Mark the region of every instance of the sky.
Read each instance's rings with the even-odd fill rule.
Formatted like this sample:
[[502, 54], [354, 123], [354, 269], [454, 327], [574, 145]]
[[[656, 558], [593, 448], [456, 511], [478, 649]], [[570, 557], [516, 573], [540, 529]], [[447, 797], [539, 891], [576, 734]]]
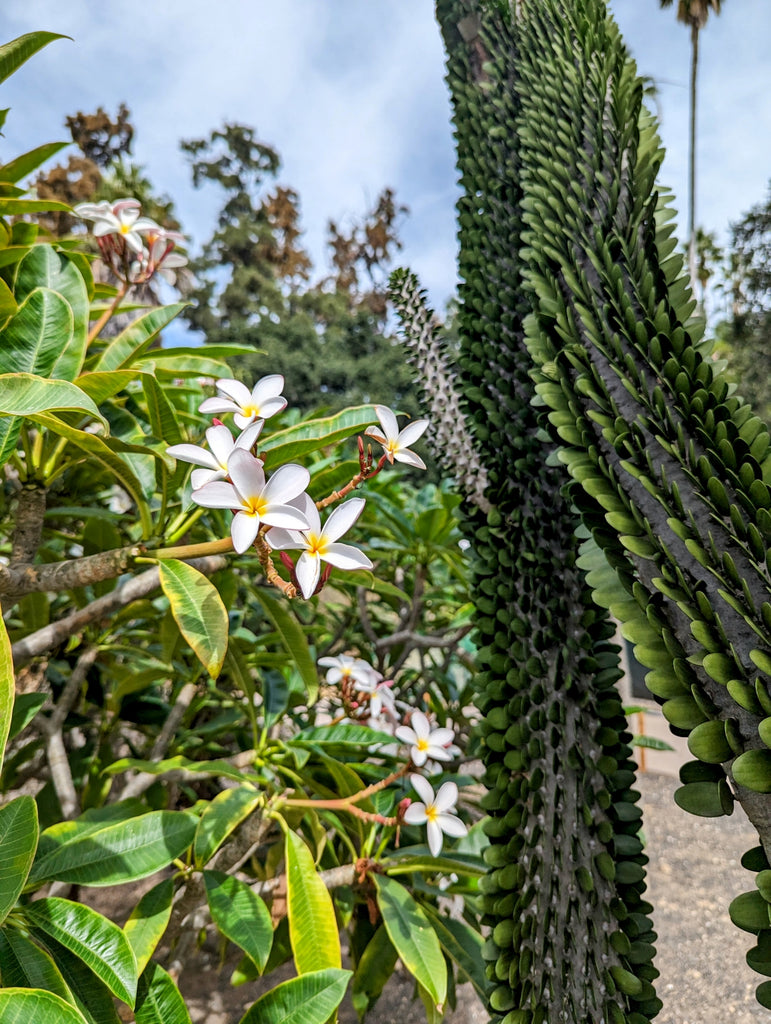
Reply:
[[[0, 107], [11, 107], [0, 144], [0, 161], [45, 142], [66, 138], [64, 116], [102, 106], [112, 114], [123, 101], [129, 106], [136, 131], [133, 155], [159, 191], [172, 197], [194, 252], [211, 232], [221, 196], [213, 185], [194, 191], [178, 139], [203, 137], [227, 120], [251, 124], [283, 157], [279, 182], [300, 192], [305, 244], [319, 267], [326, 265], [325, 228], [329, 217], [345, 223], [370, 208], [385, 185], [411, 210], [402, 227], [403, 249], [397, 259], [418, 273], [435, 308], [442, 309], [455, 288], [455, 227], [456, 175], [441, 43], [430, 0], [217, 0], [72, 0], [3, 0], [0, 10], [1, 40], [40, 29], [72, 36], [50, 44], [0, 87]], [[771, 5], [768, 0], [726, 0], [720, 18], [712, 17], [701, 36], [697, 222], [725, 241], [729, 224], [765, 197], [771, 173]], [[653, 78], [658, 85], [662, 135], [667, 151], [661, 181], [674, 189], [680, 212], [686, 205], [690, 32], [654, 0], [609, 0], [640, 73]]]

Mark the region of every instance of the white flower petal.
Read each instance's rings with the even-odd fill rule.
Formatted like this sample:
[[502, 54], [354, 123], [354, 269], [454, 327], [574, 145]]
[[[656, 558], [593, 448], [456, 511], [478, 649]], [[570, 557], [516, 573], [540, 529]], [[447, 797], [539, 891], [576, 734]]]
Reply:
[[264, 535], [270, 547], [274, 550], [293, 550], [305, 548], [305, 539], [302, 533], [295, 530], [287, 529], [277, 527], [273, 527]]
[[[296, 464], [290, 463], [280, 467], [270, 478], [264, 488], [264, 498], [270, 503], [286, 504], [306, 489], [310, 481], [310, 473], [306, 468]], [[307, 529], [307, 526], [299, 528]]]
[[287, 405], [287, 399], [280, 397], [270, 398], [261, 403], [257, 407], [259, 416], [266, 419], [282, 411]]
[[215, 414], [237, 412], [240, 407], [234, 402], [225, 398], [213, 397], [204, 400], [199, 407], [199, 412], [209, 414]]
[[434, 805], [438, 813], [443, 813], [453, 808], [458, 798], [458, 789], [455, 782], [449, 781], [443, 784], [437, 793], [434, 801]]
[[261, 517], [263, 522], [267, 525], [292, 530], [297, 530], [302, 531], [307, 529], [307, 522], [300, 512], [296, 509], [289, 505], [271, 504], [266, 508]]
[[251, 393], [251, 403], [258, 406], [269, 399], [281, 396], [284, 385], [284, 377], [280, 374], [272, 374], [260, 378], [254, 386]]
[[321, 532], [321, 523], [319, 513], [314, 501], [307, 492], [303, 492], [289, 502], [293, 507], [297, 507], [304, 515], [308, 523], [308, 531], [318, 536]]
[[438, 813], [436, 819], [437, 823], [444, 833], [453, 837], [461, 837], [468, 834], [468, 829], [461, 819], [453, 815], [442, 813]]
[[229, 474], [238, 493], [246, 499], [262, 496], [266, 490], [265, 479], [262, 463], [248, 452], [240, 448], [234, 448], [228, 459], [227, 466]]
[[407, 824], [416, 825], [423, 825], [427, 820], [425, 805], [420, 802], [412, 802], [407, 808], [404, 813], [403, 819]]
[[430, 742], [426, 751], [427, 757], [441, 761], [448, 761], [452, 760], [452, 754], [444, 747]]
[[345, 502], [334, 509], [328, 518], [324, 526], [323, 535], [327, 541], [336, 541], [352, 527], [361, 514], [366, 503], [363, 498], [355, 498]]
[[410, 724], [418, 739], [428, 739], [431, 731], [428, 719], [422, 711], [417, 710], [412, 713], [410, 720]]
[[300, 556], [296, 565], [296, 574], [303, 596], [306, 600], [312, 596], [318, 583], [320, 575], [320, 558], [308, 551], [304, 551]]
[[404, 463], [420, 469], [427, 469], [426, 465], [422, 459], [412, 451], [406, 450], [400, 450], [393, 453], [396, 461]]
[[420, 419], [408, 423], [399, 434], [398, 439], [400, 447], [409, 448], [414, 442], [418, 440], [429, 426], [429, 419]]
[[216, 387], [220, 391], [228, 398], [232, 400], [238, 407], [243, 408], [251, 405], [251, 394], [248, 388], [240, 381], [230, 378], [216, 380]]
[[257, 536], [261, 524], [259, 515], [240, 511], [234, 517], [231, 527], [231, 535], [235, 551], [240, 554], [249, 549]]
[[247, 450], [251, 449], [257, 440], [264, 426], [264, 420], [258, 419], [240, 433], [235, 442], [235, 446]]
[[422, 776], [414, 772], [410, 777], [411, 784], [427, 807], [434, 803], [434, 793], [431, 784]]
[[191, 496], [193, 501], [197, 504], [207, 508], [238, 509], [242, 504], [242, 500], [233, 485], [224, 481], [213, 481], [194, 491]]
[[215, 425], [207, 429], [205, 433], [206, 439], [218, 467], [223, 469], [227, 469], [227, 460], [234, 448], [234, 440], [229, 428], [223, 425]]
[[413, 745], [417, 743], [418, 738], [413, 730], [409, 726], [400, 725], [395, 731], [394, 735], [407, 745]]
[[172, 446], [166, 449], [166, 454], [171, 456], [176, 459], [216, 470], [220, 468], [220, 464], [210, 452], [200, 446], [186, 443]]
[[429, 848], [432, 856], [438, 856], [441, 851], [443, 843], [443, 836], [441, 828], [435, 820], [428, 820], [426, 825], [427, 831], [427, 836]]
[[193, 470], [191, 474], [191, 483], [193, 490], [197, 490], [211, 482], [223, 479], [226, 474], [224, 470], [219, 469], [213, 470], [201, 468]]
[[395, 415], [390, 408], [380, 405], [375, 405], [375, 411], [385, 434], [386, 438], [391, 439], [397, 438], [399, 431], [398, 423]]
[[342, 543], [334, 543], [327, 546], [321, 557], [332, 566], [349, 571], [360, 569], [370, 569], [374, 566], [370, 559], [354, 546]]
[[379, 427], [373, 426], [368, 428], [364, 431], [365, 435], [372, 437], [380, 443], [385, 444], [387, 443], [387, 439]]
[[449, 728], [437, 728], [432, 731], [430, 737], [430, 742], [434, 745], [441, 747], [447, 747], [454, 739], [454, 731]]

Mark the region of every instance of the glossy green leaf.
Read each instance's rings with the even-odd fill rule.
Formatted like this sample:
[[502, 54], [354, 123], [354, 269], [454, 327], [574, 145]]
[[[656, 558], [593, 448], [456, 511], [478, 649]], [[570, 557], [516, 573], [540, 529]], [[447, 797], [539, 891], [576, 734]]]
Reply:
[[[61, 344], [49, 376], [73, 381], [81, 369], [86, 350], [89, 320], [89, 302], [86, 284], [80, 272], [71, 260], [48, 244], [38, 244], [33, 246], [17, 265], [14, 288], [17, 301], [21, 301], [41, 286], [57, 294], [66, 301], [72, 314], [72, 332], [68, 344]], [[45, 371], [32, 367], [27, 367], [41, 374]]]
[[341, 966], [341, 953], [337, 923], [332, 899], [324, 883], [318, 874], [310, 851], [300, 836], [287, 828], [285, 838], [285, 851], [287, 882], [287, 902], [290, 936], [295, 963], [298, 975]]
[[58, 966], [47, 952], [33, 942], [17, 928], [5, 928], [0, 933], [0, 975], [4, 987], [17, 987], [44, 989], [55, 993], [66, 1001], [71, 1003], [71, 994]]
[[76, 380], [77, 385], [99, 405], [120, 392], [131, 382], [137, 379], [139, 375], [134, 369], [97, 372], [86, 372], [79, 375]]
[[37, 52], [55, 39], [70, 38], [61, 34], [41, 31], [34, 31], [20, 36], [9, 42], [0, 46], [0, 82], [4, 81]]
[[428, 992], [436, 1006], [444, 1005], [447, 993], [447, 971], [439, 940], [436, 933], [421, 908], [404, 886], [385, 876], [374, 874], [373, 878], [377, 892], [377, 902], [390, 938], [405, 967]]
[[198, 821], [194, 842], [194, 858], [196, 867], [200, 868], [205, 866], [223, 842], [243, 820], [247, 818], [261, 802], [261, 794], [251, 786], [242, 786], [222, 791], [209, 803]]
[[87, 810], [75, 819], [59, 822], [45, 829], [41, 835], [38, 845], [37, 857], [39, 861], [65, 844], [99, 831], [109, 825], [145, 814], [148, 810], [140, 799], [135, 798]]
[[454, 918], [441, 915], [429, 906], [423, 908], [436, 933], [442, 947], [457, 965], [467, 980], [471, 982], [482, 1000], [486, 1003], [490, 990], [490, 984], [486, 977], [483, 950], [484, 941], [481, 935], [462, 921]]
[[71, 343], [73, 331], [73, 315], [69, 305], [60, 295], [50, 289], [38, 287], [28, 295], [0, 334], [0, 373], [30, 372], [45, 376], [49, 375], [62, 349]]
[[140, 974], [144, 971], [166, 929], [171, 913], [174, 891], [174, 880], [168, 877], [156, 885], [143, 896], [127, 920], [123, 930], [132, 949], [137, 963], [137, 969]]
[[57, 995], [42, 990], [22, 988], [0, 988], [0, 1024], [88, 1024], [80, 1012]]
[[272, 469], [288, 462], [295, 461], [324, 447], [335, 445], [355, 434], [363, 433], [364, 428], [379, 423], [373, 405], [363, 405], [350, 408], [333, 416], [311, 420], [272, 434], [264, 440], [260, 439], [260, 452], [264, 454], [266, 467]]
[[771, 927], [771, 909], [758, 890], [753, 890], [739, 895], [732, 900], [729, 906], [729, 915], [733, 923], [740, 929], [756, 934]]
[[142, 373], [141, 378], [150, 425], [154, 436], [169, 445], [176, 444], [184, 440], [177, 418], [176, 412], [165, 391], [152, 374]]
[[36, 214], [44, 212], [71, 212], [71, 208], [67, 204], [52, 200], [42, 200], [22, 198], [0, 198], [0, 217], [14, 217], [29, 213]]
[[731, 770], [734, 779], [738, 784], [758, 793], [771, 793], [771, 750], [758, 750], [748, 750], [739, 756], [733, 763]]
[[331, 745], [372, 746], [376, 744], [393, 744], [393, 736], [387, 733], [378, 731], [363, 725], [338, 725], [308, 727], [298, 732], [291, 742], [296, 743], [319, 745]]
[[309, 706], [315, 703], [318, 692], [318, 673], [304, 632], [294, 615], [288, 610], [285, 602], [281, 602], [266, 592], [264, 588], [258, 587], [253, 590], [254, 595], [261, 605], [277, 631], [287, 652], [291, 656], [307, 690], [307, 702]]
[[393, 973], [398, 957], [396, 950], [391, 942], [385, 927], [381, 924], [377, 929], [362, 953], [353, 978], [351, 996], [353, 1005], [361, 1020], [371, 1008], [380, 996], [387, 981]]
[[2, 766], [6, 744], [10, 730], [15, 691], [15, 679], [11, 647], [5, 624], [0, 613], [0, 769]]
[[161, 560], [159, 565], [161, 585], [181, 633], [212, 678], [216, 679], [221, 670], [228, 644], [228, 614], [217, 589], [206, 576], [191, 566], [175, 559]]
[[36, 860], [29, 880], [37, 886], [47, 880], [55, 879], [66, 882], [99, 887], [126, 883], [147, 877], [164, 868], [181, 856], [190, 845], [194, 837], [197, 821], [195, 815], [180, 811], [155, 811], [112, 824], [62, 843]]
[[239, 1024], [327, 1024], [343, 998], [351, 971], [330, 968], [325, 970], [305, 974], [278, 985], [255, 1002], [241, 1020]]
[[12, 800], [0, 809], [0, 922], [2, 922], [15, 904], [24, 886], [35, 855], [38, 838], [37, 808], [34, 799], [26, 794]]
[[103, 769], [104, 773], [112, 775], [121, 773], [128, 770], [134, 770], [157, 775], [162, 775], [168, 772], [183, 770], [198, 774], [202, 777], [222, 776], [241, 782], [250, 781], [244, 772], [235, 768], [228, 762], [224, 760], [196, 761], [178, 755], [158, 762], [139, 759], [123, 758], [111, 764]]
[[152, 962], [146, 968], [139, 980], [135, 1017], [136, 1024], [191, 1024], [191, 1019], [182, 997], [175, 983], [165, 970], [156, 963]]
[[262, 899], [245, 883], [232, 876], [217, 871], [203, 871], [209, 906], [213, 920], [223, 935], [245, 952], [262, 972], [265, 968], [271, 949], [273, 938], [273, 929], [270, 912]]
[[[10, 722], [9, 740], [18, 735], [31, 722], [48, 698], [46, 693], [30, 693], [16, 695]], [[3, 702], [0, 698], [0, 707]]]
[[69, 990], [70, 996], [68, 1000], [76, 1006], [89, 1024], [122, 1024], [121, 1019], [118, 1015], [114, 996], [110, 990], [79, 957], [54, 940], [50, 935], [44, 935], [44, 942]]
[[4, 280], [0, 279], [0, 329], [4, 326], [11, 317], [15, 316], [18, 311], [18, 305], [13, 293]]
[[40, 414], [55, 412], [72, 411], [90, 415], [101, 422], [107, 424], [94, 402], [84, 391], [74, 384], [60, 380], [50, 380], [32, 373], [12, 372], [0, 375], [0, 416], [34, 417]]
[[86, 905], [55, 897], [47, 897], [33, 902], [23, 907], [23, 918], [29, 927], [54, 939], [85, 963], [110, 990], [117, 997], [132, 1006], [136, 995], [137, 975], [136, 962], [130, 946], [122, 930], [116, 925]]
[[7, 182], [17, 182], [26, 177], [53, 156], [71, 143], [65, 142], [57, 142], [42, 145], [17, 157], [11, 161], [0, 166], [0, 180]]
[[129, 368], [153, 342], [164, 327], [174, 319], [185, 306], [185, 302], [155, 308], [137, 318], [108, 344], [91, 368], [95, 371], [111, 371]]

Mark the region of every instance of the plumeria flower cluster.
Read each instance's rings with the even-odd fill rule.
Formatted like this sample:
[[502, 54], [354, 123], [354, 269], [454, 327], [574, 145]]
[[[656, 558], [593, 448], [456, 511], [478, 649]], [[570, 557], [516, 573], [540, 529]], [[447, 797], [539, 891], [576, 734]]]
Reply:
[[157, 273], [172, 284], [175, 280], [175, 271], [187, 263], [186, 256], [174, 251], [176, 245], [185, 242], [181, 233], [164, 229], [150, 218], [140, 215], [141, 204], [133, 198], [123, 198], [111, 203], [107, 201], [79, 204], [72, 209], [80, 218], [94, 222], [92, 229], [103, 259], [119, 279], [128, 284], [146, 283]]
[[[381, 674], [363, 659], [344, 654], [319, 658], [319, 665], [326, 669], [326, 683], [339, 689], [347, 718], [356, 721], [362, 718], [358, 711], [370, 712], [370, 726], [380, 727], [375, 720], [387, 702], [389, 711], [396, 718], [396, 709], [390, 680], [384, 680]], [[413, 772], [409, 779], [420, 800], [414, 802], [408, 798], [401, 803], [395, 821], [413, 825], [426, 825], [428, 845], [432, 855], [437, 856], [442, 851], [443, 836], [460, 837], [467, 835], [467, 827], [454, 812], [458, 797], [458, 787], [454, 781], [444, 782], [435, 795], [432, 785], [423, 775]], [[397, 726], [394, 736], [409, 747], [409, 763], [390, 776], [387, 781], [394, 781], [408, 772], [411, 767], [427, 771], [433, 762], [448, 762], [460, 751], [453, 745], [454, 731], [448, 727], [432, 727], [427, 716], [417, 709], [410, 714], [409, 723]]]
[[[394, 413], [384, 405], [375, 408], [381, 427], [371, 427], [365, 432], [380, 442], [385, 451], [376, 466], [360, 438], [360, 471], [344, 489], [317, 503], [306, 492], [311, 478], [306, 468], [292, 463], [280, 467], [268, 479], [262, 459], [254, 451], [266, 420], [282, 411], [288, 405], [283, 395], [284, 377], [278, 373], [262, 377], [251, 389], [237, 379], [225, 378], [216, 381], [217, 395], [204, 400], [198, 410], [204, 414], [232, 415], [234, 424], [241, 431], [236, 437], [219, 418], [205, 431], [208, 448], [186, 443], [169, 447], [168, 455], [199, 467], [192, 472], [192, 500], [201, 507], [232, 510], [231, 537], [234, 549], [242, 554], [255, 544], [270, 580], [290, 594], [290, 585], [280, 579], [269, 556], [275, 550], [290, 573], [293, 587], [309, 600], [325, 584], [333, 567], [346, 570], [373, 569], [372, 561], [354, 545], [341, 542], [341, 537], [354, 526], [365, 506], [364, 498], [353, 498], [342, 503], [322, 522], [319, 509], [346, 496], [351, 490], [395, 460], [425, 468], [421, 459], [407, 448], [426, 430], [428, 420], [416, 420], [400, 431]], [[128, 245], [136, 245], [142, 231], [149, 230], [133, 206], [104, 212], [104, 226], [119, 221]], [[375, 718], [391, 705], [391, 694], [383, 680], [374, 681], [370, 698]], [[295, 563], [286, 551], [300, 551]], [[103, 204], [92, 204], [94, 210]]]

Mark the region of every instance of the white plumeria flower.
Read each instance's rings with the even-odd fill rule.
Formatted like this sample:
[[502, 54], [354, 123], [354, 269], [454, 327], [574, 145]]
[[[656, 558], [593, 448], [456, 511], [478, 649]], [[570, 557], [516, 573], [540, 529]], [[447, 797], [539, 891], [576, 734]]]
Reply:
[[235, 551], [241, 554], [252, 545], [262, 524], [284, 528], [307, 529], [309, 524], [300, 510], [288, 504], [308, 486], [310, 475], [307, 469], [294, 463], [281, 466], [267, 482], [261, 461], [242, 448], [234, 448], [226, 463], [231, 482], [215, 480], [192, 492], [192, 500], [204, 507], [236, 510], [231, 527], [231, 534]]
[[460, 818], [449, 812], [454, 811], [458, 796], [457, 784], [450, 781], [444, 783], [435, 795], [432, 787], [428, 781], [420, 775], [412, 774], [410, 778], [412, 786], [421, 798], [421, 802], [413, 802], [407, 808], [404, 814], [404, 822], [411, 825], [426, 824], [428, 843], [432, 856], [437, 856], [441, 852], [443, 841], [443, 833], [457, 838], [467, 835], [467, 828]]
[[257, 420], [245, 430], [235, 440], [229, 428], [222, 424], [212, 426], [206, 430], [206, 438], [210, 451], [202, 447], [186, 443], [172, 446], [166, 449], [166, 453], [176, 459], [206, 468], [194, 470], [191, 475], [192, 489], [198, 489], [213, 481], [223, 479], [228, 475], [228, 460], [233, 451], [237, 449], [250, 450], [256, 441], [264, 425], [264, 420]]
[[294, 503], [303, 513], [309, 524], [308, 529], [302, 532], [272, 529], [265, 538], [274, 550], [303, 549], [294, 569], [304, 597], [308, 599], [313, 595], [320, 577], [322, 560], [343, 570], [370, 569], [374, 566], [370, 559], [354, 546], [337, 542], [339, 538], [353, 526], [364, 508], [365, 500], [360, 498], [351, 499], [335, 508], [322, 528], [319, 513], [314, 502], [307, 494], [303, 494]]
[[352, 657], [348, 655], [340, 655], [338, 656], [327, 656], [318, 660], [319, 665], [328, 669], [326, 676], [326, 680], [329, 685], [336, 685], [345, 680], [351, 679], [357, 688], [366, 692], [376, 684], [379, 674], [372, 666], [362, 659]]
[[242, 382], [232, 379], [220, 379], [215, 383], [221, 395], [205, 400], [199, 408], [200, 412], [217, 414], [233, 412], [235, 423], [240, 429], [244, 429], [257, 418], [266, 419], [284, 409], [288, 401], [280, 395], [284, 385], [284, 377], [279, 374], [264, 376], [255, 384], [251, 392]]
[[409, 446], [419, 439], [428, 427], [429, 423], [428, 419], [421, 419], [410, 422], [400, 431], [395, 414], [387, 406], [375, 405], [375, 410], [383, 430], [374, 426], [367, 429], [364, 434], [372, 437], [380, 443], [384, 449], [389, 462], [393, 464], [394, 460], [422, 469], [426, 469], [425, 464], [421, 458], [413, 452], [409, 450]]
[[124, 198], [111, 204], [105, 201], [98, 203], [82, 203], [73, 208], [75, 213], [82, 218], [94, 221], [93, 233], [96, 238], [111, 234], [115, 234], [123, 238], [128, 246], [140, 255], [144, 248], [142, 233], [159, 234], [162, 230], [156, 222], [149, 218], [140, 216], [140, 204], [136, 199]]
[[411, 726], [400, 725], [395, 731], [396, 737], [411, 746], [410, 754], [412, 762], [417, 768], [424, 765], [429, 758], [440, 761], [451, 761], [452, 756], [448, 749], [454, 738], [454, 730], [447, 728], [438, 728], [432, 730], [428, 719], [424, 713], [418, 710], [413, 712], [410, 720]]
[[384, 713], [397, 721], [398, 717], [396, 710], [395, 699], [391, 688], [393, 683], [393, 680], [382, 680], [377, 683], [372, 691], [369, 703], [370, 712], [373, 718], [378, 718]]

